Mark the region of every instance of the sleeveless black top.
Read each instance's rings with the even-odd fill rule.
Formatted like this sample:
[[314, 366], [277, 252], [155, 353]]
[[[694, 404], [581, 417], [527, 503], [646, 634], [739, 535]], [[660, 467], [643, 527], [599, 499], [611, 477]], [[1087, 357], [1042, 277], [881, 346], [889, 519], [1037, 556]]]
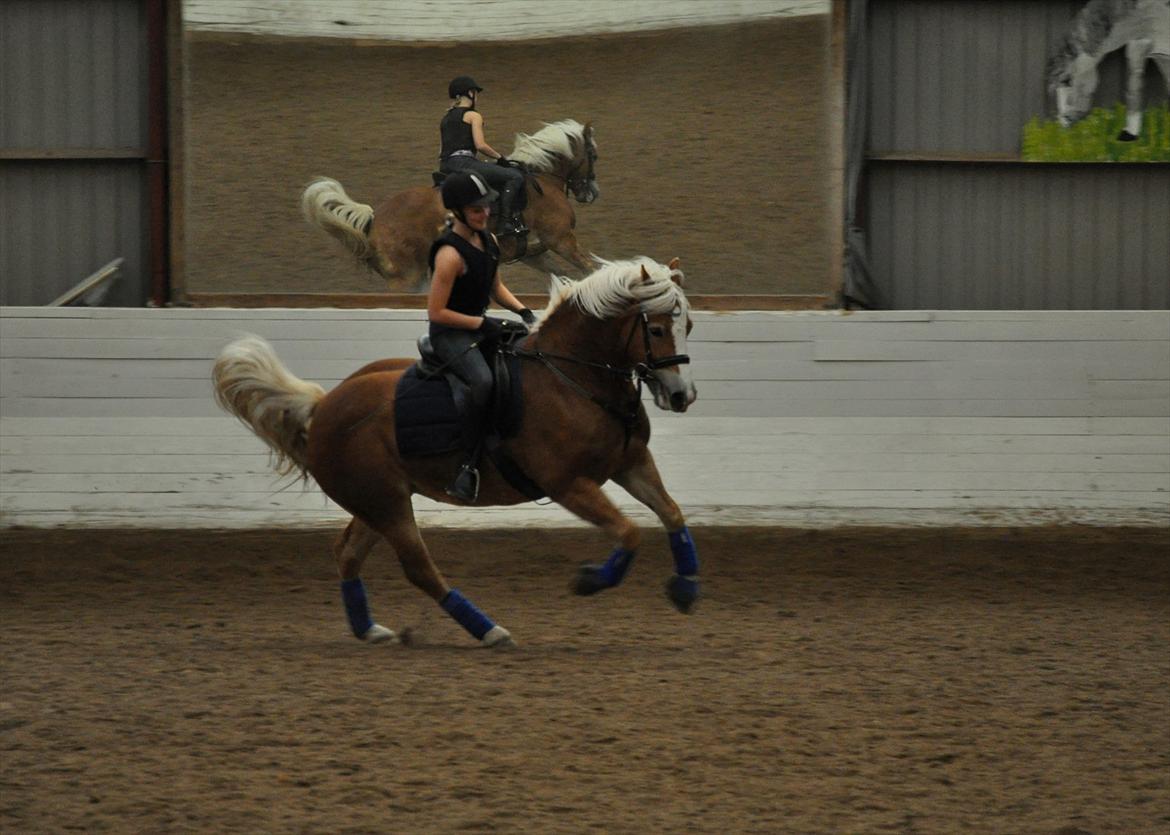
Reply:
[[491, 301], [490, 295], [495, 279], [499, 261], [499, 249], [491, 234], [478, 232], [485, 249], [481, 251], [451, 229], [447, 229], [432, 245], [428, 258], [429, 267], [433, 273], [436, 253], [442, 246], [451, 245], [459, 252], [466, 266], [466, 271], [454, 281], [446, 307], [457, 312], [472, 316], [482, 316]]
[[462, 107], [451, 107], [440, 121], [440, 135], [441, 141], [440, 160], [444, 160], [457, 150], [470, 151], [473, 156], [476, 150], [471, 126], [463, 121], [463, 117], [471, 109]]

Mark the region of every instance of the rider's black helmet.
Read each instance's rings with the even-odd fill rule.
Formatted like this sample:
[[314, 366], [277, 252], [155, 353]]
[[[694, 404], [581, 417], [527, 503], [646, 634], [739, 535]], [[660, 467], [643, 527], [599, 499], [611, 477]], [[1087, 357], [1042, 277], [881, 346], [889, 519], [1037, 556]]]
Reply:
[[454, 99], [461, 95], [469, 94], [472, 91], [481, 91], [484, 89], [478, 85], [472, 77], [463, 75], [452, 79], [448, 86], [449, 94], [449, 98]]
[[464, 171], [457, 171], [447, 176], [443, 181], [441, 187], [441, 194], [444, 207], [451, 210], [457, 210], [469, 206], [480, 206], [489, 205], [498, 197], [498, 193], [488, 186], [480, 175], [472, 172]]

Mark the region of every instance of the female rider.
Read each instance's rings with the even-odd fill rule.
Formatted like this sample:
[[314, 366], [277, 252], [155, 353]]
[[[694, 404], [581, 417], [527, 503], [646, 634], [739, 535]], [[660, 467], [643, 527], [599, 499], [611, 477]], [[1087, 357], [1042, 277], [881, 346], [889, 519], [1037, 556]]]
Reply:
[[464, 425], [471, 428], [465, 439], [471, 452], [447, 491], [449, 495], [469, 503], [474, 502], [478, 494], [479, 476], [477, 466], [481, 448], [482, 431], [493, 383], [491, 370], [479, 347], [482, 342], [497, 339], [506, 328], [527, 329], [517, 323], [484, 316], [489, 300], [519, 314], [526, 325], [534, 324], [536, 316], [521, 304], [503, 283], [498, 274], [499, 250], [496, 240], [487, 230], [491, 204], [498, 195], [476, 172], [459, 171], [447, 176], [441, 187], [443, 205], [451, 212], [447, 228], [432, 245], [428, 259], [432, 274], [427, 307], [431, 345], [446, 366], [470, 386], [469, 414]]
[[[522, 219], [514, 209], [517, 194], [524, 186], [524, 177], [503, 155], [492, 148], [485, 140], [482, 115], [476, 110], [478, 95], [482, 90], [470, 76], [458, 76], [449, 83], [449, 97], [454, 101], [440, 122], [440, 171], [449, 174], [455, 171], [471, 170], [479, 174], [487, 183], [500, 192], [501, 235], [518, 235], [527, 231]], [[495, 161], [496, 165], [477, 159], [477, 151]]]

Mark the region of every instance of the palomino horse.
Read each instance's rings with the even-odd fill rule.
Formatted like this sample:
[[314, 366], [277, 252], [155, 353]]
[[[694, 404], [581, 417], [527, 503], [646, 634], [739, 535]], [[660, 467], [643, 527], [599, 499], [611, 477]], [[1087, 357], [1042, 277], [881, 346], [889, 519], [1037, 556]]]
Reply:
[[[676, 568], [666, 593], [681, 611], [688, 612], [698, 595], [698, 558], [682, 513], [665, 489], [648, 446], [650, 424], [639, 394], [644, 381], [660, 408], [683, 413], [696, 398], [685, 350], [691, 323], [677, 259], [666, 266], [643, 258], [607, 263], [579, 282], [554, 277], [550, 302], [531, 334], [515, 350], [522, 360], [523, 413], [517, 433], [503, 444], [508, 456], [545, 494], [578, 516], [604, 529], [619, 542], [605, 564], [583, 566], [575, 587], [578, 594], [590, 594], [620, 584], [641, 541], [640, 529], [607, 498], [600, 487], [611, 478], [654, 512], [666, 528]], [[484, 645], [511, 644], [511, 637], [446, 582], [425, 546], [413, 515], [412, 494], [457, 505], [444, 491], [461, 453], [405, 459], [400, 455], [395, 422], [395, 391], [411, 360], [384, 360], [365, 366], [329, 392], [291, 375], [265, 341], [252, 335], [233, 342], [222, 351], [214, 367], [215, 396], [222, 407], [239, 418], [273, 449], [280, 470], [312, 476], [328, 496], [354, 517], [334, 547], [350, 627], [358, 638], [371, 642], [396, 639], [394, 632], [372, 621], [360, 575], [364, 559], [381, 536], [394, 548], [408, 580], [438, 603]], [[477, 505], [512, 505], [528, 500], [484, 457]]]
[[1093, 95], [1098, 85], [1098, 64], [1108, 54], [1124, 46], [1127, 65], [1126, 98], [1126, 125], [1117, 138], [1130, 142], [1140, 136], [1142, 120], [1142, 97], [1146, 59], [1154, 59], [1170, 91], [1170, 0], [1089, 0], [1074, 18], [1067, 33], [1057, 46], [1048, 64], [1048, 87], [1056, 102], [1058, 119], [1063, 126], [1067, 127], [1085, 117], [1091, 108]]
[[[508, 156], [526, 169], [526, 206], [522, 214], [529, 231], [524, 252], [517, 255], [517, 238], [507, 236], [500, 238], [501, 256], [505, 262], [518, 260], [547, 273], [559, 270], [549, 252], [558, 254], [584, 275], [597, 266], [595, 261], [579, 249], [575, 233], [575, 213], [567, 197], [571, 193], [579, 203], [592, 203], [600, 194], [594, 171], [597, 149], [592, 124], [582, 125], [572, 119], [547, 125], [533, 135], [517, 134], [514, 150]], [[375, 209], [352, 200], [336, 180], [322, 177], [313, 181], [301, 195], [303, 216], [341, 242], [358, 260], [383, 277], [394, 290], [423, 290], [428, 280], [428, 252], [447, 218], [437, 187], [418, 186], [390, 196]]]

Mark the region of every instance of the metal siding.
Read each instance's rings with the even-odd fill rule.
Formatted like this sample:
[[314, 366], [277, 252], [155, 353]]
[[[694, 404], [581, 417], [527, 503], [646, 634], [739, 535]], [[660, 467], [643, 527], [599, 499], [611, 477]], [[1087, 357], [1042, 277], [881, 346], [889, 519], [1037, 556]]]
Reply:
[[882, 307], [916, 309], [1162, 309], [1170, 305], [1170, 166], [960, 165], [871, 163], [868, 213], [874, 271], [882, 288]]
[[0, 5], [0, 110], [7, 115], [0, 123], [0, 146], [7, 148], [142, 148], [145, 143], [145, 32], [141, 0], [56, 0], [50, 4], [31, 0], [3, 0]]
[[[1024, 124], [1034, 116], [1052, 111], [1045, 88], [1045, 69], [1048, 55], [1084, 1], [1041, 3], [1013, 0], [878, 0], [871, 3], [869, 32], [871, 51], [869, 149], [882, 153], [1017, 153]], [[1095, 99], [1099, 103], [1123, 99], [1125, 58], [1120, 50], [1108, 56], [1100, 65], [1100, 84]], [[1147, 74], [1147, 105], [1166, 102], [1168, 96], [1157, 72], [1151, 64]]]
[[134, 160], [102, 161], [52, 161], [4, 162], [0, 167], [0, 273], [0, 305], [44, 305], [116, 257], [126, 259], [103, 305], [140, 306], [148, 294], [147, 245], [144, 178], [141, 164]]
[[[126, 259], [103, 304], [140, 306], [149, 293], [144, 162], [133, 157], [101, 158], [110, 148], [145, 156], [147, 79], [145, 14], [143, 0], [0, 0], [0, 146], [9, 156], [0, 165], [0, 305], [39, 305], [50, 301], [117, 256]], [[35, 157], [62, 153], [69, 158], [39, 159]]]

